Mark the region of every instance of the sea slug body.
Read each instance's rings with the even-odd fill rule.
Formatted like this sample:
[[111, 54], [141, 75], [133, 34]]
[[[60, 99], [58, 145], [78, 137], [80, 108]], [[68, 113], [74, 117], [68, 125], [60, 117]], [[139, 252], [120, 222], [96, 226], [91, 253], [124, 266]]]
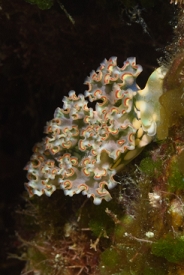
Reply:
[[[74, 91], [70, 91], [68, 97], [64, 97], [63, 102], [63, 108], [57, 108], [53, 119], [47, 123], [45, 130], [46, 136], [41, 143], [35, 145], [31, 159], [27, 166], [29, 182], [25, 184], [30, 196], [35, 194], [39, 196], [43, 194], [50, 196], [55, 190], [60, 188], [64, 190], [65, 195], [72, 196], [81, 192], [88, 197], [93, 197], [95, 204], [99, 205], [104, 198], [107, 202], [112, 198], [108, 190], [116, 186], [119, 183], [112, 177], [141, 152], [144, 147], [155, 137], [160, 118], [159, 109], [159, 98], [162, 93], [162, 84], [165, 72], [161, 67], [153, 72], [148, 81], [145, 89], [141, 90], [136, 83], [136, 79], [142, 70], [141, 66], [136, 64], [135, 58], [128, 58], [124, 63], [123, 67], [118, 67], [116, 57], [113, 57], [108, 60], [103, 61], [97, 71], [92, 71], [90, 75], [85, 82], [88, 87], [84, 94], [76, 95]], [[89, 108], [87, 99], [92, 102], [97, 101], [95, 108]]]

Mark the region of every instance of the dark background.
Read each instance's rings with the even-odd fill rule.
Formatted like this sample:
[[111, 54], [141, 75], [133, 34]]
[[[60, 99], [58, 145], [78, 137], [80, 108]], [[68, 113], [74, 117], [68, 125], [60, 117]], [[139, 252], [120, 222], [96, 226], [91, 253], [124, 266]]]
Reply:
[[[143, 88], [149, 75], [158, 64], [157, 59], [165, 56], [164, 47], [171, 41], [176, 11], [176, 7], [169, 4], [169, 0], [162, 0], [148, 1], [141, 5], [138, 1], [101, 0], [74, 0], [62, 1], [66, 9], [76, 22], [74, 26], [65, 14], [56, 1], [50, 10], [41, 11], [36, 5], [31, 5], [23, 0], [0, 0], [0, 275], [19, 275], [24, 264], [16, 259], [7, 259], [8, 253], [15, 253], [19, 243], [15, 236], [15, 231], [18, 230], [19, 224], [15, 214], [16, 209], [23, 204], [21, 196], [24, 191], [24, 183], [26, 179], [26, 173], [23, 169], [31, 155], [33, 145], [42, 139], [44, 124], [53, 117], [54, 111], [58, 106], [62, 107], [62, 98], [72, 89], [79, 93], [83, 93], [86, 88], [83, 84], [85, 79], [93, 69], [97, 69], [101, 61], [112, 56], [118, 56], [118, 66], [122, 66], [127, 57], [136, 56], [138, 64], [142, 65], [144, 70], [136, 82]], [[134, 6], [136, 1], [138, 5]]]

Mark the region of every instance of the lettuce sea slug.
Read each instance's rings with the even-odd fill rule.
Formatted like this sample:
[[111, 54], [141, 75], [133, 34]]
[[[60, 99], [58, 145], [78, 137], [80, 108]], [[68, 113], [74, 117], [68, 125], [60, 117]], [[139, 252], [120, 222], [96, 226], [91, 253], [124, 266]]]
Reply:
[[[141, 66], [136, 64], [135, 58], [128, 58], [124, 63], [123, 67], [118, 67], [116, 57], [113, 57], [108, 60], [104, 60], [96, 71], [92, 71], [90, 75], [85, 82], [88, 86], [88, 90], [83, 94], [76, 95], [74, 91], [70, 91], [68, 97], [64, 97], [63, 102], [63, 108], [57, 108], [54, 114], [54, 118], [48, 122], [45, 128], [46, 137], [39, 143], [35, 145], [31, 159], [25, 169], [29, 171], [27, 177], [29, 181], [25, 184], [26, 188], [31, 196], [35, 194], [39, 196], [43, 194], [49, 196], [57, 189], [61, 188], [66, 195], [72, 196], [81, 193], [94, 198], [94, 204], [100, 204], [103, 198], [108, 201], [112, 198], [108, 190], [114, 188], [118, 183], [113, 177], [115, 174], [140, 153], [145, 146], [152, 141], [156, 134], [158, 125], [160, 120], [160, 107], [159, 98], [162, 93], [162, 85], [166, 70], [160, 67], [153, 72], [149, 78], [145, 88], [142, 91], [136, 83], [136, 79], [142, 70]], [[87, 99], [91, 102], [96, 101], [95, 109], [89, 108]]]

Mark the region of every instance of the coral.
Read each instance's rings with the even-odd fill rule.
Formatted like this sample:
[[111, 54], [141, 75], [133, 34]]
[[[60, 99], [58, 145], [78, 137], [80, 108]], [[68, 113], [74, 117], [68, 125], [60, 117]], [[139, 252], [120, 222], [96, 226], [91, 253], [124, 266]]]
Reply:
[[[124, 63], [123, 68], [117, 67], [116, 58], [112, 57], [107, 62], [106, 58], [101, 64], [97, 71], [92, 71], [90, 75], [85, 82], [88, 86], [85, 96], [81, 94], [77, 96], [74, 91], [70, 91], [68, 97], [64, 97], [63, 102], [63, 109], [57, 107], [53, 119], [49, 122], [45, 128], [46, 137], [34, 147], [34, 153], [26, 168], [28, 171], [28, 183], [26, 183], [26, 188], [31, 196], [34, 194], [40, 196], [45, 193], [48, 197], [58, 188], [63, 188], [65, 195], [72, 196], [81, 192], [88, 197], [94, 197], [94, 204], [100, 204], [103, 198], [107, 201], [111, 200], [111, 195], [105, 187], [111, 189], [116, 186], [118, 182], [112, 177], [141, 152], [144, 147], [155, 137], [160, 119], [160, 109], [159, 98], [162, 93], [162, 84], [165, 73], [165, 68], [159, 68], [152, 73], [148, 80], [146, 87], [142, 91], [136, 83], [136, 79], [142, 70], [141, 66], [135, 64], [135, 58], [129, 58]], [[95, 109], [89, 108], [87, 98], [92, 102], [97, 101]]]

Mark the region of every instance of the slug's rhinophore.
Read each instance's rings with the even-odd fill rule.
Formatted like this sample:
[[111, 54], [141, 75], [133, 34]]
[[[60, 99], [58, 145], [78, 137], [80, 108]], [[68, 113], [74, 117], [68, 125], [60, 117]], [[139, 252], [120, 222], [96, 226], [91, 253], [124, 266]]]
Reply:
[[[41, 143], [36, 144], [32, 157], [26, 168], [28, 171], [28, 178], [29, 182], [25, 184], [30, 196], [35, 194], [40, 196], [44, 193], [49, 196], [56, 190], [60, 188], [64, 190], [65, 195], [72, 196], [81, 192], [88, 197], [93, 197], [95, 204], [100, 204], [103, 198], [108, 201], [112, 198], [108, 190], [116, 186], [118, 182], [114, 180], [113, 176], [130, 161], [138, 155], [141, 151], [155, 136], [160, 117], [159, 102], [159, 98], [162, 93], [162, 83], [165, 72], [162, 68], [158, 68], [150, 77], [145, 88], [142, 91], [136, 83], [136, 79], [142, 70], [141, 66], [135, 64], [135, 58], [128, 58], [123, 67], [119, 68], [116, 62], [116, 58], [112, 57], [107, 62], [106, 58], [101, 64], [97, 71], [92, 71], [90, 75], [84, 83], [88, 85], [88, 89], [84, 95], [80, 94], [77, 96], [74, 91], [70, 91], [69, 96], [63, 99], [63, 109], [57, 108], [55, 112], [54, 117], [46, 126], [45, 131], [47, 135]], [[89, 108], [87, 98], [92, 102], [97, 101], [95, 108]]]

